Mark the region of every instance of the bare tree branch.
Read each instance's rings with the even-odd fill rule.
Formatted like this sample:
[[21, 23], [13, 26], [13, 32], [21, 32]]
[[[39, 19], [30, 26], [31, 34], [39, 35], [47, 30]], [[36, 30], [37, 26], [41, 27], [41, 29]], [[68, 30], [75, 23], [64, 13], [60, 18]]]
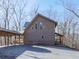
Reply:
[[65, 8], [69, 11], [72, 12], [75, 16], [79, 18], [79, 16], [75, 11], [68, 8]]

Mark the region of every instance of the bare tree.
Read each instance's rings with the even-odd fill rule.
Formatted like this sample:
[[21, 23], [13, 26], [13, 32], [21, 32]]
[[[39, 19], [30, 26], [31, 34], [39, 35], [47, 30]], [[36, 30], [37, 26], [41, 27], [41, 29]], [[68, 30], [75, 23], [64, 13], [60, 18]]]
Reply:
[[[72, 47], [74, 47], [74, 45], [76, 45], [74, 42], [75, 42], [75, 37], [77, 37], [76, 34], [78, 34], [78, 32], [76, 31], [76, 28], [78, 28], [78, 20], [76, 22], [73, 21], [76, 19], [76, 17], [79, 18], [79, 15], [76, 12], [78, 12], [78, 11], [76, 11], [77, 8], [76, 8], [76, 6], [74, 7], [74, 4], [72, 4], [70, 2], [68, 2], [68, 0], [66, 1], [66, 3], [62, 0], [59, 1], [62, 2], [62, 5], [65, 8], [65, 12], [68, 13], [67, 11], [71, 12], [71, 14], [70, 15], [65, 15], [68, 16], [68, 18], [69, 20], [68, 20], [68, 23], [67, 23], [68, 27], [67, 27], [68, 31], [67, 32], [68, 34], [67, 34], [67, 39], [68, 37], [72, 36], [72, 38], [69, 39], [72, 39]], [[71, 17], [71, 19], [69, 19], [69, 17]], [[64, 18], [67, 19], [67, 18]], [[66, 11], [66, 10], [68, 10]], [[75, 17], [75, 16], [77, 16]], [[74, 8], [74, 9], [73, 8]]]
[[76, 23], [73, 23], [72, 28], [72, 34], [73, 32], [72, 37], [72, 47], [74, 47], [76, 43], [73, 42], [75, 42], [75, 38], [76, 32], [75, 34], [76, 28], [76, 27], [78, 24], [78, 22], [74, 22]]
[[[21, 24], [22, 20], [26, 19], [25, 18], [24, 16], [25, 16], [24, 12], [24, 8], [25, 8], [27, 3], [25, 2], [21, 2], [24, 4], [22, 6], [18, 5], [19, 9], [18, 8], [18, 13], [16, 9], [16, 4], [14, 4], [12, 8], [13, 10], [13, 12], [15, 16], [13, 17], [14, 21], [14, 26], [15, 26], [17, 31], [20, 31], [22, 29], [22, 25]], [[27, 16], [26, 15], [26, 17], [27, 17]]]
[[78, 18], [79, 18], [79, 16], [74, 10], [67, 8], [66, 9], [72, 13]]
[[10, 10], [11, 12], [11, 5], [10, 0], [4, 0], [0, 1], [3, 3], [0, 4], [0, 8], [5, 12], [3, 12], [3, 16], [2, 16], [4, 20], [5, 26], [3, 26], [7, 29], [9, 29], [9, 25], [11, 17], [12, 16]]
[[34, 6], [30, 12], [29, 14], [31, 14], [28, 16], [32, 17], [36, 15], [38, 13], [39, 9], [39, 5], [34, 5]]

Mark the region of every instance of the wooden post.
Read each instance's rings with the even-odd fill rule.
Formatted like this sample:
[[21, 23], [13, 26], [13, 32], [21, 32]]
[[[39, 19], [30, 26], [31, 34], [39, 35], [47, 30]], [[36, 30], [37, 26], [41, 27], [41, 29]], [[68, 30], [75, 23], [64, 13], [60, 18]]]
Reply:
[[1, 47], [2, 45], [2, 36], [1, 38]]
[[20, 34], [19, 36], [19, 45], [20, 43]]
[[5, 40], [5, 46], [6, 44], [6, 35], [4, 36]]
[[1, 45], [1, 35], [0, 37], [0, 47]]
[[12, 46], [12, 36], [10, 34], [10, 43]]
[[61, 44], [61, 37], [59, 35], [59, 44]]
[[21, 35], [21, 43], [24, 44], [24, 35]]
[[10, 43], [11, 39], [10, 38], [10, 34], [9, 37], [9, 45], [12, 45]]
[[9, 46], [10, 44], [10, 35], [8, 36], [9, 40]]
[[16, 34], [15, 36], [15, 41], [14, 42], [16, 46]]
[[[0, 40], [1, 42], [1, 47], [2, 45], [2, 36]], [[1, 33], [2, 35], [2, 32]]]
[[9, 45], [9, 35], [7, 35], [7, 45]]

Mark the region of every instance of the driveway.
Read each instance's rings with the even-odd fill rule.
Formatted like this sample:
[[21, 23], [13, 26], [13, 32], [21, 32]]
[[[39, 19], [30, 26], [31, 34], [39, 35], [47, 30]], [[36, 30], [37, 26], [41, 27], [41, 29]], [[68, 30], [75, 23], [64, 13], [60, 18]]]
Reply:
[[71, 50], [73, 49], [63, 47], [49, 46], [43, 46], [29, 45], [16, 45], [16, 46], [2, 47], [0, 49], [0, 59], [79, 59], [79, 51]]

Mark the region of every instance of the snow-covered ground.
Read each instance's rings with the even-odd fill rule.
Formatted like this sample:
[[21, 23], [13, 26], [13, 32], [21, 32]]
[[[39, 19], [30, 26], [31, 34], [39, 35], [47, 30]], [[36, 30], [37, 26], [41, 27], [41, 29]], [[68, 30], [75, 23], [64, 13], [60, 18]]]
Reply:
[[79, 59], [79, 51], [75, 51], [71, 49], [63, 47], [57, 47], [53, 46], [47, 47], [49, 46], [43, 46], [29, 45], [16, 45], [16, 46], [2, 47], [0, 49], [0, 59]]

